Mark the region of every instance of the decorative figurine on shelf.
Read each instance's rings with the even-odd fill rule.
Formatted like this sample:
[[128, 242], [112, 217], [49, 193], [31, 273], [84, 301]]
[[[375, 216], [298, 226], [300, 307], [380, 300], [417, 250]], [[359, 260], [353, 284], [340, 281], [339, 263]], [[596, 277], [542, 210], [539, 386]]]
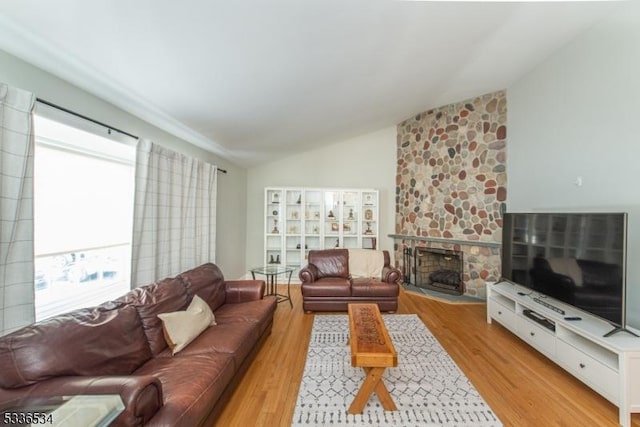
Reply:
[[347, 220], [355, 220], [353, 209], [350, 209], [349, 212]]
[[280, 260], [280, 256], [279, 253], [276, 257], [276, 261], [275, 262], [276, 264], [280, 264], [281, 263]]
[[293, 220], [297, 220], [298, 218], [298, 211], [292, 211], [291, 214], [291, 219]]
[[320, 212], [316, 211], [315, 213], [314, 211], [314, 218], [316, 219], [320, 219]]
[[339, 246], [339, 239], [336, 239], [336, 242], [335, 247], [338, 248]]
[[301, 249], [301, 245], [299, 242], [296, 246], [296, 249]]
[[270, 255], [269, 265], [270, 264], [274, 264], [275, 262], [273, 255]]
[[289, 227], [289, 233], [292, 234], [296, 234], [298, 233], [298, 229], [297, 226], [293, 225], [294, 226]]
[[369, 221], [373, 220], [373, 210], [371, 209], [366, 209], [364, 213], [364, 216], [365, 220]]
[[299, 195], [297, 200], [296, 202], [297, 204], [301, 204], [301, 195]]
[[279, 202], [279, 193], [276, 192], [272, 194], [272, 203], [274, 204], [278, 204]]
[[371, 229], [371, 224], [370, 222], [366, 222], [367, 226], [367, 228], [364, 233], [364, 234], [369, 235], [373, 234], [373, 231]]
[[333, 212], [333, 210], [329, 210], [328, 217], [329, 218], [334, 218], [335, 216]]
[[272, 234], [279, 234], [278, 223], [278, 219], [274, 219], [274, 227], [272, 231]]

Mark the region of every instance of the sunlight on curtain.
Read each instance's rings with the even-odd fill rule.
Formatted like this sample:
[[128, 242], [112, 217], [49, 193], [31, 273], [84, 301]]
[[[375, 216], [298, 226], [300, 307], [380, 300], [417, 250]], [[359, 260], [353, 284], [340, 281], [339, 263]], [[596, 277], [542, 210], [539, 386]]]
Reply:
[[217, 169], [215, 165], [172, 151], [146, 140], [141, 140], [138, 144], [136, 164], [136, 184], [134, 210], [132, 261], [132, 286], [136, 287], [151, 283], [166, 277], [171, 277], [203, 263], [215, 261], [215, 236]]
[[34, 299], [33, 222], [33, 158], [34, 150], [33, 117], [32, 113], [35, 103], [35, 97], [31, 93], [0, 84], [0, 336], [34, 322]]

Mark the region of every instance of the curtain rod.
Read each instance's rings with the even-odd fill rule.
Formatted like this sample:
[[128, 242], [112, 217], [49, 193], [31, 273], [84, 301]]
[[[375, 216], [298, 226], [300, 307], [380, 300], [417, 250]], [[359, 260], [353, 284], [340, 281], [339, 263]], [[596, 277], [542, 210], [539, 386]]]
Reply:
[[[106, 128], [108, 129], [109, 133], [111, 133], [111, 131], [115, 131], [119, 133], [130, 137], [137, 140], [141, 139], [137, 136], [104, 123], [81, 114], [45, 100], [40, 98], [36, 98], [36, 101], [46, 105], [83, 119]], [[223, 169], [217, 167], [217, 170], [227, 175], [227, 170]]]

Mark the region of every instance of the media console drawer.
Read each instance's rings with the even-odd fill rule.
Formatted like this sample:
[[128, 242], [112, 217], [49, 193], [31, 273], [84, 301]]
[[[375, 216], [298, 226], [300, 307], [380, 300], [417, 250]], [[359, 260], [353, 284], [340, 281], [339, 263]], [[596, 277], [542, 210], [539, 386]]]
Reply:
[[617, 406], [619, 402], [619, 386], [618, 388], [619, 375], [617, 371], [603, 364], [597, 360], [560, 339], [557, 339], [557, 360], [562, 367], [587, 384]]
[[508, 308], [501, 304], [497, 301], [493, 300], [490, 305], [490, 316], [501, 324], [508, 329], [515, 332], [514, 324], [516, 326], [516, 315], [513, 310]]
[[531, 321], [523, 317], [517, 317], [517, 335], [539, 351], [546, 355], [553, 357], [556, 352], [556, 341], [555, 334], [547, 329], [534, 323]]

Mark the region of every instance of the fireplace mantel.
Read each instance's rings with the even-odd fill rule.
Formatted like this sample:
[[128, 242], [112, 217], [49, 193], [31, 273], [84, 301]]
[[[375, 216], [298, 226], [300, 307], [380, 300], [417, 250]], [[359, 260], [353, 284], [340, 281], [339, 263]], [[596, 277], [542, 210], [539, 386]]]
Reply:
[[436, 243], [451, 244], [482, 247], [499, 248], [501, 247], [501, 244], [496, 242], [490, 242], [467, 240], [462, 240], [446, 238], [425, 237], [397, 234], [390, 234], [387, 236], [397, 240], [410, 240], [432, 242]]

